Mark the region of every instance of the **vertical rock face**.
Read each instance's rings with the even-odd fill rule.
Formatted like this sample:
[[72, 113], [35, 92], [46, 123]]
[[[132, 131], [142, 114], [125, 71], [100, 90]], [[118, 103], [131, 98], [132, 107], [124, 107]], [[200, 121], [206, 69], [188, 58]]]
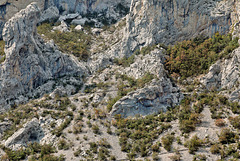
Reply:
[[156, 43], [172, 44], [178, 41], [189, 39], [202, 34], [208, 36], [212, 35], [218, 31], [222, 34], [228, 33], [231, 28], [231, 25], [235, 23], [238, 18], [238, 14], [236, 10], [239, 5], [239, 1], [230, 0], [226, 1], [218, 0], [132, 0], [130, 12], [127, 16], [125, 35], [122, 46], [123, 48], [123, 53], [128, 53], [140, 47]]
[[12, 17], [18, 12], [23, 9], [27, 7], [30, 3], [35, 2], [37, 3], [39, 7], [43, 8], [44, 6], [43, 0], [17, 0], [19, 1], [13, 0], [1, 0], [0, 3], [0, 39], [2, 39], [2, 30], [5, 22], [11, 18]]
[[[49, 5], [53, 5], [57, 6], [60, 10], [64, 11], [73, 12], [83, 13], [85, 14], [89, 12], [103, 12], [120, 4], [124, 7], [129, 8], [131, 3], [131, 0], [113, 0], [115, 1], [107, 0], [67, 0], [69, 1], [63, 0], [48, 0], [47, 4]], [[45, 0], [46, 3], [47, 0]]]
[[84, 67], [79, 67], [81, 66], [68, 56], [63, 54], [52, 44], [45, 44], [38, 36], [36, 30], [36, 26], [40, 17], [40, 10], [36, 3], [31, 3], [26, 9], [22, 10], [9, 20], [5, 25], [3, 32], [3, 38], [6, 44], [5, 47], [6, 59], [4, 63], [0, 67], [0, 105], [4, 105], [9, 103], [13, 100], [25, 95], [47, 82], [48, 80], [55, 79], [66, 76], [76, 76], [81, 77], [82, 73], [86, 71]]

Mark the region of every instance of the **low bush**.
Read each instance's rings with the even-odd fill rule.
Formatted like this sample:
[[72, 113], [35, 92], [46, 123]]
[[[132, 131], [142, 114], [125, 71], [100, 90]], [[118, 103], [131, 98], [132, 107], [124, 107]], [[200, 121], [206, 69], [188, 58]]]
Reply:
[[215, 144], [211, 146], [210, 151], [212, 154], [219, 154], [221, 149], [220, 144]]
[[235, 143], [235, 138], [236, 134], [229, 129], [227, 128], [223, 128], [225, 129], [222, 129], [220, 134], [219, 137], [219, 142], [223, 144]]
[[188, 148], [189, 149], [189, 153], [192, 154], [194, 154], [199, 148], [203, 143], [202, 139], [201, 141], [196, 135], [191, 138], [191, 139], [186, 142], [185, 142], [184, 146]]
[[231, 124], [234, 128], [240, 129], [240, 116], [236, 116], [238, 117], [229, 117], [229, 120]]
[[163, 137], [161, 139], [163, 146], [167, 151], [171, 151], [172, 144], [174, 140], [174, 135], [170, 134], [168, 134]]

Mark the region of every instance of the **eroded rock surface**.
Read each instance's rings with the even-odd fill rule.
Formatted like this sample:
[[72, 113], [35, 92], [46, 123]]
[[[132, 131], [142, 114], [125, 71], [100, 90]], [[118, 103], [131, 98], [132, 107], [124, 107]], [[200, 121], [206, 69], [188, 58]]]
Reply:
[[6, 58], [5, 62], [1, 64], [0, 69], [0, 106], [1, 104], [3, 109], [8, 107], [4, 105], [10, 104], [18, 103], [26, 101], [29, 96], [33, 97], [38, 95], [42, 92], [36, 94], [37, 88], [45, 84], [49, 84], [43, 90], [51, 91], [56, 81], [60, 81], [60, 78], [68, 77], [69, 81], [71, 81], [70, 77], [74, 77], [79, 80], [74, 82], [81, 84], [81, 78], [83, 74], [87, 72], [86, 68], [70, 56], [61, 53], [53, 43], [54, 42], [45, 43], [37, 36], [36, 27], [40, 17], [40, 10], [35, 2], [33, 3], [26, 8], [18, 13], [6, 23], [3, 32], [3, 38], [6, 43], [5, 48]]
[[235, 9], [239, 5], [238, 1], [231, 0], [227, 1], [216, 0], [180, 0], [167, 1], [161, 0], [133, 0], [131, 5], [130, 12], [127, 16], [126, 23], [126, 27], [124, 33], [124, 37], [122, 41], [117, 46], [122, 48], [114, 51], [119, 51], [122, 53], [129, 54], [139, 48], [149, 45], [159, 43], [170, 44], [174, 44], [175, 42], [184, 40], [201, 35], [210, 36], [218, 31], [222, 34], [228, 33], [231, 28], [231, 25], [236, 23], [238, 20], [238, 14]]
[[39, 123], [38, 119], [34, 118], [34, 119], [26, 123], [23, 127], [16, 132], [9, 138], [7, 140], [5, 143], [5, 146], [10, 148], [14, 150], [16, 150], [23, 146], [26, 146], [28, 143], [33, 142], [39, 142], [44, 135], [44, 133]]
[[207, 88], [212, 89], [223, 90], [227, 90], [227, 94], [231, 100], [235, 101], [239, 101], [240, 85], [239, 87], [240, 81], [240, 48], [237, 48], [231, 53], [230, 58], [217, 61], [215, 64], [210, 67], [209, 72], [207, 75], [202, 78], [201, 77], [201, 81]]
[[181, 93], [179, 88], [174, 85], [172, 81], [168, 77], [163, 65], [165, 58], [164, 53], [163, 55], [164, 49], [159, 49], [161, 50], [156, 49], [150, 53], [152, 54], [137, 57], [134, 63], [129, 66], [131, 67], [126, 68], [124, 73], [130, 76], [136, 76], [136, 78], [140, 78], [144, 76], [144, 74], [149, 73], [154, 74], [155, 78], [151, 83], [146, 85], [145, 87], [129, 93], [128, 95], [117, 101], [113, 108], [111, 115], [113, 116], [120, 113], [122, 117], [134, 116], [138, 114], [145, 115], [156, 113], [160, 111], [166, 111], [168, 107], [172, 107], [178, 104], [183, 99], [183, 95]]

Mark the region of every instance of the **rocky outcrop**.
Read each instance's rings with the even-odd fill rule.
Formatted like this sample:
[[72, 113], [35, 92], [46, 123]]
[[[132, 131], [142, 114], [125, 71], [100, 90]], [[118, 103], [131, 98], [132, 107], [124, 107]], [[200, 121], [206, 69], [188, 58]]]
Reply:
[[[55, 82], [67, 77], [71, 81], [70, 77], [74, 77], [78, 79], [77, 82], [81, 84], [81, 77], [87, 72], [86, 68], [70, 56], [61, 53], [53, 43], [54, 42], [46, 43], [37, 35], [36, 26], [40, 17], [40, 10], [36, 3], [31, 3], [26, 9], [22, 10], [9, 20], [5, 25], [3, 32], [3, 38], [6, 43], [5, 48], [6, 58], [5, 62], [1, 64], [0, 69], [0, 104], [3, 108], [7, 108], [6, 104], [13, 104], [17, 102], [20, 103], [26, 101], [28, 97], [40, 96], [35, 92], [42, 87], [45, 92], [54, 90]], [[43, 91], [40, 95], [45, 93]]]
[[2, 37], [2, 30], [5, 22], [11, 18], [12, 17], [18, 12], [23, 9], [31, 3], [36, 2], [41, 10], [45, 10], [42, 17], [41, 22], [48, 20], [54, 20], [59, 16], [55, 13], [57, 13], [56, 8], [60, 11], [60, 13], [64, 15], [70, 13], [80, 13], [80, 14], [92, 17], [104, 19], [110, 23], [115, 22], [119, 19], [126, 15], [128, 13], [130, 6], [131, 0], [90, 0], [54, 0], [16, 0], [18, 1], [12, 0], [4, 0], [0, 2], [0, 40]]
[[222, 34], [228, 33], [231, 29], [231, 25], [235, 24], [238, 20], [238, 14], [236, 9], [240, 2], [232, 0], [227, 1], [215, 0], [174, 0], [170, 1], [162, 0], [132, 0], [130, 11], [126, 18], [126, 28], [125, 28], [123, 40], [115, 46], [120, 46], [121, 49], [114, 50], [126, 54], [130, 54], [137, 49], [148, 45], [160, 43], [167, 44], [173, 44], [177, 41], [187, 40], [200, 35], [210, 36], [218, 31]]
[[217, 61], [215, 64], [210, 67], [209, 72], [207, 75], [202, 78], [201, 79], [201, 83], [202, 83], [209, 89], [216, 89], [218, 90], [222, 89], [225, 94], [232, 100], [235, 101], [239, 101], [240, 86], [240, 48], [236, 48], [231, 54], [229, 59], [225, 59]]
[[1, 0], [0, 5], [0, 39], [2, 39], [2, 32], [5, 22], [15, 15], [16, 13], [25, 8], [31, 3], [34, 2], [36, 2], [40, 8], [44, 8], [44, 1], [42, 0], [16, 0], [18, 1], [12, 0]]
[[111, 114], [113, 116], [117, 114], [121, 114], [122, 117], [134, 116], [138, 114], [143, 115], [143, 116], [151, 114], [158, 113], [161, 111], [166, 111], [168, 107], [170, 108], [179, 103], [183, 97], [178, 88], [173, 86], [172, 81], [171, 83], [170, 79], [163, 78], [162, 81], [155, 81], [146, 87], [130, 93], [126, 96], [121, 99], [113, 106], [113, 110]]
[[33, 142], [38, 142], [43, 138], [44, 134], [44, 133], [39, 123], [38, 119], [34, 118], [34, 119], [28, 122], [20, 129], [16, 132], [10, 137], [5, 141], [5, 146], [14, 150], [16, 150], [23, 146], [27, 146], [28, 143]]
[[137, 57], [134, 63], [130, 67], [126, 68], [124, 73], [130, 76], [134, 76], [136, 78], [140, 78], [144, 76], [144, 74], [149, 73], [154, 74], [157, 78], [153, 80], [150, 84], [147, 84], [144, 88], [131, 92], [126, 96], [116, 102], [111, 113], [112, 117], [113, 116], [120, 113], [122, 117], [135, 116], [136, 114], [147, 115], [160, 112], [161, 111], [166, 111], [168, 107], [172, 107], [180, 103], [183, 98], [183, 96], [180, 91], [178, 87], [175, 86], [167, 76], [167, 72], [165, 71], [163, 63], [164, 63], [165, 57], [163, 54], [164, 50], [160, 48], [160, 50], [157, 49], [151, 52], [151, 54]]

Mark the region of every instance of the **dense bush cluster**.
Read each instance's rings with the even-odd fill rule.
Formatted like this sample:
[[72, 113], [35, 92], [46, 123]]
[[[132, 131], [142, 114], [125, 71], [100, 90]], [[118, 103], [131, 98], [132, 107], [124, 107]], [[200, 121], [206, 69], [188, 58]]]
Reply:
[[66, 52], [67, 53], [72, 54], [82, 60], [87, 60], [89, 55], [89, 46], [91, 41], [91, 37], [83, 32], [84, 31], [77, 31], [73, 29], [73, 27], [72, 26], [71, 32], [67, 32], [53, 31], [52, 33], [53, 26], [54, 25], [49, 23], [45, 23], [39, 26], [38, 27], [38, 33], [41, 34], [45, 35], [48, 39], [53, 39], [54, 41], [58, 46], [62, 52]]
[[[205, 92], [201, 93], [194, 93], [190, 96], [185, 97], [182, 101], [180, 107], [179, 115], [178, 115], [180, 126], [180, 130], [184, 133], [188, 133], [195, 130], [197, 124], [201, 123], [201, 113], [204, 107], [208, 106], [210, 109], [212, 116], [211, 114], [212, 119], [217, 119], [214, 123], [218, 126], [225, 126], [225, 121], [221, 119], [225, 117], [226, 117], [226, 110], [224, 109], [231, 109], [235, 108], [235, 103], [230, 102], [227, 98], [221, 95], [217, 94], [213, 92]], [[235, 123], [235, 126], [237, 126], [237, 123]], [[234, 121], [231, 122], [234, 123]]]
[[[167, 123], [163, 123], [166, 121], [169, 122], [175, 119], [176, 119], [176, 111], [169, 111], [166, 113], [161, 113], [158, 115], [151, 115], [144, 117], [138, 117], [134, 119], [123, 119], [120, 115], [116, 115], [115, 120], [111, 123], [118, 129], [114, 132], [119, 136], [120, 147], [121, 145], [121, 150], [128, 153], [128, 159], [133, 159], [138, 156], [144, 157], [149, 156], [151, 151], [155, 153], [160, 152], [160, 148], [161, 144], [162, 143], [158, 142], [154, 144], [153, 143], [159, 136], [162, 133], [168, 129], [171, 128], [171, 125]], [[174, 135], [171, 135], [171, 139], [172, 139], [171, 143], [169, 143], [163, 139], [163, 143], [166, 148], [170, 147], [174, 137]], [[165, 137], [168, 139], [168, 136]], [[158, 157], [154, 155], [156, 158]]]
[[214, 63], [221, 58], [225, 57], [236, 48], [239, 46], [238, 41], [238, 37], [233, 40], [231, 34], [226, 35], [221, 35], [217, 32], [213, 37], [208, 39], [201, 37], [186, 41], [180, 42], [173, 46], [168, 48], [167, 53], [169, 56], [168, 60], [167, 58], [166, 66], [167, 70], [171, 73], [173, 77], [180, 77], [184, 79], [191, 76], [196, 76], [200, 74], [206, 73], [210, 66]]
[[6, 153], [6, 154], [2, 156], [1, 160], [9, 160], [14, 161], [25, 160], [27, 156], [32, 156], [28, 158], [31, 161], [52, 161], [65, 161], [64, 156], [60, 155], [62, 156], [58, 157], [51, 154], [56, 152], [56, 151], [53, 147], [53, 146], [48, 144], [42, 145], [38, 144], [40, 143], [33, 142], [35, 143], [30, 143], [26, 148], [13, 151], [9, 149], [4, 147], [3, 149]]

